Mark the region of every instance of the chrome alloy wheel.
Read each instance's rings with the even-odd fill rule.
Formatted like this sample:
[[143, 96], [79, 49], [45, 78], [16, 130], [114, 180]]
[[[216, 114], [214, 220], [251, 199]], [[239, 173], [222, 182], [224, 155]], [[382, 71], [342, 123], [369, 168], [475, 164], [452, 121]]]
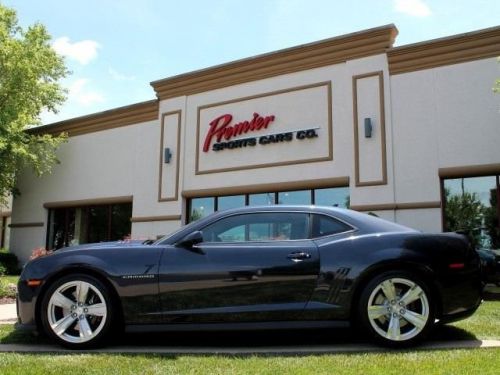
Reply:
[[97, 336], [106, 324], [107, 316], [107, 309], [106, 302], [103, 295], [95, 286], [88, 282], [80, 280], [75, 280], [66, 283], [58, 287], [52, 294], [48, 302], [47, 309], [47, 319], [51, 329], [60, 339], [66, 342], [75, 344], [88, 342]]
[[404, 341], [412, 339], [421, 333], [424, 329], [430, 317], [430, 309], [428, 297], [423, 288], [413, 281], [405, 278], [389, 278], [379, 283], [373, 290], [369, 297], [367, 307], [368, 319], [375, 332], [382, 337], [391, 341]]

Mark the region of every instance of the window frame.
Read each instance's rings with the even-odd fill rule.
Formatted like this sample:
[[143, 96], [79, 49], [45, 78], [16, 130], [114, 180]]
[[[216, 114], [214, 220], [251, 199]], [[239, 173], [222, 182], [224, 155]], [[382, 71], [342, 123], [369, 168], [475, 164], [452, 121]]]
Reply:
[[[197, 199], [204, 198], [212, 199], [213, 201], [214, 212], [219, 211], [219, 206], [218, 202], [219, 198], [229, 197], [234, 196], [245, 196], [245, 202], [243, 207], [251, 206], [250, 203], [250, 196], [258, 194], [267, 194], [272, 196], [274, 201], [271, 205], [279, 205], [279, 194], [283, 193], [299, 191], [308, 191], [311, 197], [310, 201], [307, 205], [311, 204], [314, 205], [316, 204], [316, 190], [335, 189], [347, 189], [348, 196], [350, 196], [349, 186], [341, 185], [343, 186], [320, 187], [300, 189], [291, 189], [275, 191], [261, 192], [252, 192], [223, 195], [209, 196], [193, 196], [186, 200], [186, 214], [185, 223], [188, 224], [192, 222], [191, 218], [192, 208], [192, 201]], [[338, 207], [344, 207], [343, 203], [342, 206], [335, 206]]]
[[[319, 212], [301, 211], [262, 211], [257, 211], [249, 213], [235, 213], [221, 218], [198, 229], [199, 231], [203, 232], [206, 228], [224, 220], [237, 216], [242, 216], [260, 214], [268, 214], [272, 215], [279, 214], [302, 214], [307, 216], [307, 237], [298, 239], [279, 239], [257, 240], [249, 240], [249, 223], [244, 224], [245, 226], [245, 241], [204, 241], [202, 243], [211, 245], [214, 244], [235, 244], [250, 243], [254, 244], [259, 243], [291, 242], [304, 241], [312, 241], [340, 235], [357, 231], [358, 229], [351, 224], [334, 216]], [[313, 237], [313, 221], [315, 216], [323, 216], [339, 222], [345, 225], [347, 230], [339, 232], [316, 237]]]
[[[310, 224], [311, 228], [310, 229], [310, 239], [315, 240], [321, 239], [333, 236], [354, 232], [358, 230], [358, 228], [357, 228], [351, 224], [345, 221], [333, 216], [318, 212], [319, 213], [311, 213], [312, 219], [311, 217]], [[330, 218], [343, 224], [348, 228], [347, 230], [335, 233], [328, 234], [321, 236], [313, 237], [313, 227], [314, 223], [313, 223], [315, 215], [319, 217], [320, 216], [324, 216]]]
[[449, 231], [449, 228], [446, 227], [446, 206], [445, 185], [445, 181], [448, 180], [466, 179], [482, 177], [494, 177], [496, 181], [496, 187], [497, 203], [496, 207], [498, 219], [497, 225], [500, 229], [500, 173], [467, 173], [462, 175], [444, 176], [440, 176], [441, 214], [441, 228], [442, 232]]
[[[97, 207], [104, 207], [106, 210], [105, 218], [106, 222], [106, 235], [104, 241], [102, 242], [111, 241], [111, 236], [113, 229], [113, 207], [119, 205], [130, 205], [131, 218], [132, 218], [133, 206], [133, 202], [114, 202], [110, 203], [106, 203], [71, 206], [56, 207], [47, 209], [47, 219], [46, 242], [46, 248], [55, 249], [54, 245], [51, 241], [51, 225], [54, 219], [54, 212], [57, 210], [63, 210], [64, 220], [63, 226], [64, 228], [63, 248], [71, 246], [69, 239], [70, 210], [75, 210], [75, 214], [78, 209], [82, 209], [82, 214], [85, 218], [86, 232], [84, 242], [80, 242], [79, 244], [85, 244], [89, 243], [89, 233], [91, 224], [89, 218], [91, 209]], [[130, 221], [130, 231], [133, 224]]]

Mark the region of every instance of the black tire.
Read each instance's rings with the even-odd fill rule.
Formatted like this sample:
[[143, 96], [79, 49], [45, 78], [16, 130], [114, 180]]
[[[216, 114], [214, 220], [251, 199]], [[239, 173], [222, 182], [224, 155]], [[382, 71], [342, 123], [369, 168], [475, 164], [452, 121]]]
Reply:
[[72, 349], [83, 349], [99, 346], [107, 337], [111, 330], [115, 314], [110, 294], [107, 287], [95, 277], [83, 274], [71, 274], [63, 277], [52, 284], [44, 295], [41, 304], [41, 321], [43, 329], [48, 336], [63, 346]]
[[390, 271], [373, 278], [363, 289], [358, 306], [358, 319], [362, 329], [366, 332], [377, 342], [385, 346], [394, 347], [406, 347], [415, 345], [426, 337], [434, 325], [435, 315], [434, 300], [428, 285], [419, 277], [409, 272], [403, 271]]

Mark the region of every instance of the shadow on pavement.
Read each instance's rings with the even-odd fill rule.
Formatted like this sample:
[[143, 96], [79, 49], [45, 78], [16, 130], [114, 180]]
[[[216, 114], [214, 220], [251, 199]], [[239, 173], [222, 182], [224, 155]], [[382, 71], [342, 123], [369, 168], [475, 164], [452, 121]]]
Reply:
[[[136, 333], [119, 334], [106, 343], [105, 347], [91, 352], [120, 352], [122, 347], [124, 354], [147, 354], [180, 355], [179, 349], [187, 354], [204, 355], [211, 355], [218, 354], [235, 356], [244, 355], [272, 356], [287, 355], [311, 355], [383, 351], [436, 350], [449, 348], [448, 343], [460, 341], [469, 342], [469, 347], [481, 347], [481, 342], [472, 333], [453, 326], [438, 326], [425, 342], [424, 346], [411, 349], [390, 349], [372, 345], [369, 341], [362, 337], [353, 329], [337, 329], [278, 331], [270, 331], [206, 332], [144, 333], [140, 334]], [[32, 345], [36, 347], [48, 347], [51, 352], [69, 352], [59, 347], [43, 336], [35, 336], [28, 332], [14, 331], [2, 339], [2, 344], [17, 344]]]

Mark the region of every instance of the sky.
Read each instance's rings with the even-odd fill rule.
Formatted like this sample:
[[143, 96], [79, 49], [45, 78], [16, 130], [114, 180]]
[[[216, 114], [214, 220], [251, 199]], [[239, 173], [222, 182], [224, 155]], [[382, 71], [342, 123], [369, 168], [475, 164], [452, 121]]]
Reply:
[[0, 0], [0, 4], [16, 10], [20, 25], [26, 27], [36, 22], [44, 24], [52, 38], [52, 47], [64, 57], [71, 74], [60, 83], [68, 90], [68, 98], [57, 114], [43, 113], [41, 117], [44, 124], [90, 114], [156, 98], [149, 82], [232, 61], [383, 25], [394, 23], [400, 32], [394, 46], [399, 46], [500, 25], [500, 0], [283, 0], [45, 0]]

